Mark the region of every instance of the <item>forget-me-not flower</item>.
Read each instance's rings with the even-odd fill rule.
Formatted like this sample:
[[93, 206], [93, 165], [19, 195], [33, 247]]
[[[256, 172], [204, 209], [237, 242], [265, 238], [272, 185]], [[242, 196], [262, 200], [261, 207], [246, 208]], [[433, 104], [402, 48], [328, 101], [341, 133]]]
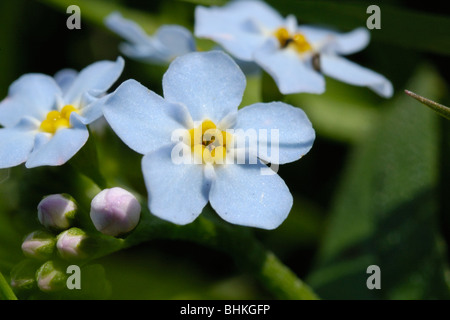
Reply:
[[124, 60], [120, 57], [115, 61], [101, 61], [93, 63], [79, 72], [69, 69], [65, 69], [57, 73], [54, 78], [44, 74], [35, 73], [25, 74], [11, 84], [8, 95], [0, 104], [0, 123], [3, 127], [0, 131], [0, 168], [12, 167], [24, 163], [29, 168], [47, 165], [53, 166], [62, 165], [75, 155], [88, 139], [88, 131], [86, 126], [102, 116], [101, 105], [106, 98], [105, 93], [119, 77], [124, 67]]
[[351, 54], [360, 51], [368, 45], [370, 38], [370, 33], [364, 28], [359, 28], [347, 33], [339, 33], [328, 29], [304, 25], [298, 26], [296, 18], [291, 15], [285, 18], [262, 1], [254, 0], [245, 0], [241, 1], [233, 1], [222, 7], [207, 7], [197, 6], [195, 14], [195, 36], [212, 39], [221, 45], [234, 56], [242, 60], [254, 61], [273, 77], [281, 93], [288, 94], [304, 92], [321, 94], [326, 89], [323, 74], [356, 86], [367, 86], [383, 97], [391, 97], [393, 93], [392, 83], [383, 76], [373, 71], [349, 61], [341, 56]]
[[123, 54], [129, 57], [140, 61], [163, 65], [171, 62], [176, 57], [191, 52], [196, 51], [196, 47], [193, 35], [190, 31], [183, 27], [178, 25], [164, 25], [159, 28], [153, 36], [149, 36], [140, 26], [133, 21], [122, 17], [119, 12], [113, 12], [105, 18], [105, 23], [107, 27], [128, 41], [120, 44], [120, 49]]
[[[309, 120], [302, 110], [281, 102], [257, 103], [238, 110], [246, 84], [245, 76], [231, 57], [221, 51], [189, 53], [173, 60], [163, 78], [164, 98], [149, 90], [134, 80], [127, 80], [109, 97], [103, 107], [104, 116], [118, 136], [133, 150], [143, 155], [142, 168], [148, 194], [149, 209], [154, 215], [177, 224], [186, 224], [195, 220], [208, 202], [223, 219], [231, 223], [267, 229], [273, 229], [280, 225], [290, 211], [293, 201], [290, 191], [280, 176], [274, 173], [269, 175], [261, 174], [263, 168], [268, 169], [263, 161], [278, 164], [288, 163], [299, 159], [310, 150], [316, 135]], [[232, 132], [240, 129], [244, 132], [260, 132], [276, 130], [277, 136], [258, 135], [259, 142], [277, 143], [279, 149], [269, 155], [258, 150], [249, 148], [249, 153], [257, 152], [255, 162], [224, 161], [237, 150]], [[173, 155], [179, 146], [182, 151], [191, 161], [181, 161]], [[180, 143], [179, 136], [189, 137]]]

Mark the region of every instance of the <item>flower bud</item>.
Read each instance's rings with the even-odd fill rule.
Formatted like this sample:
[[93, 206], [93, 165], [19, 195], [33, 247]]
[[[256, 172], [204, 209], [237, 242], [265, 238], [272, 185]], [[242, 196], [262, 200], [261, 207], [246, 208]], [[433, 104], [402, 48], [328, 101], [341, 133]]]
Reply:
[[69, 228], [75, 216], [77, 210], [77, 206], [75, 202], [71, 196], [66, 194], [56, 194], [50, 195], [42, 199], [38, 205], [38, 218], [41, 224], [47, 228], [57, 230], [63, 230]]
[[50, 258], [54, 251], [56, 241], [54, 236], [44, 231], [36, 231], [29, 234], [25, 239], [21, 247], [23, 252], [25, 256], [41, 260], [45, 260]]
[[70, 229], [63, 232], [57, 236], [57, 241], [56, 245], [58, 252], [63, 259], [68, 260], [77, 260], [86, 258], [86, 253], [82, 249], [82, 243], [88, 238], [85, 232], [78, 228], [74, 227]]
[[36, 260], [27, 259], [22, 261], [18, 264], [13, 267], [10, 274], [10, 278], [11, 278], [10, 282], [11, 286], [15, 291], [24, 290], [29, 290], [33, 289], [36, 283], [35, 274], [36, 270], [39, 266]]
[[67, 276], [62, 267], [54, 261], [51, 260], [44, 263], [36, 272], [36, 279], [39, 289], [45, 292], [57, 291], [62, 289], [66, 287]]
[[117, 236], [128, 232], [134, 229], [139, 222], [141, 209], [139, 202], [133, 194], [121, 188], [116, 187], [109, 189], [105, 189], [95, 196], [91, 203], [91, 207], [90, 216], [96, 229], [104, 234], [112, 236]]

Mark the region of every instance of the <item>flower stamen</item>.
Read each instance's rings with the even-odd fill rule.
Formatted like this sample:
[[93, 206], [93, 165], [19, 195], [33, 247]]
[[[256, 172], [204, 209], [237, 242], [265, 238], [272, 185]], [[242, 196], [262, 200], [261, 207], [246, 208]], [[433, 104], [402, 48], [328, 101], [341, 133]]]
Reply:
[[60, 128], [70, 128], [70, 116], [72, 112], [78, 113], [78, 110], [74, 106], [70, 105], [65, 105], [61, 111], [53, 110], [48, 113], [45, 120], [41, 121], [40, 128], [41, 131], [53, 134]]
[[274, 32], [274, 36], [278, 39], [280, 46], [283, 49], [288, 47], [292, 47], [300, 53], [304, 53], [312, 50], [312, 46], [307, 40], [305, 36], [301, 33], [297, 33], [292, 36], [287, 29], [283, 27], [281, 27]]
[[194, 156], [202, 159], [202, 163], [223, 164], [226, 156], [226, 151], [227, 143], [230, 144], [232, 140], [232, 135], [229, 133], [218, 129], [212, 120], [204, 120], [200, 126], [189, 130], [190, 140], [190, 145]]

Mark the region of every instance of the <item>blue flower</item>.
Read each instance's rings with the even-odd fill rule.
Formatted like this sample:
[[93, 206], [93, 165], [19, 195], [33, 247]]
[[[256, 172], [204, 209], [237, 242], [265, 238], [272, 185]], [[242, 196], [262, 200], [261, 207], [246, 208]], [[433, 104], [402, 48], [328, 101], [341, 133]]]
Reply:
[[153, 36], [148, 36], [140, 26], [131, 20], [123, 18], [117, 11], [106, 17], [105, 22], [106, 26], [113, 31], [128, 41], [120, 45], [120, 49], [123, 54], [129, 57], [140, 61], [163, 65], [169, 63], [175, 58], [182, 55], [196, 50], [195, 42], [193, 36], [189, 30], [181, 26], [175, 25], [164, 25], [159, 28]]
[[[265, 164], [270, 162], [272, 166], [298, 160], [309, 151], [315, 138], [315, 133], [309, 120], [302, 110], [281, 102], [257, 103], [238, 110], [246, 84], [245, 76], [234, 61], [221, 51], [191, 53], [174, 59], [163, 78], [164, 98], [149, 90], [134, 80], [126, 80], [109, 97], [103, 107], [104, 116], [118, 136], [133, 150], [143, 155], [142, 168], [148, 194], [148, 204], [151, 212], [160, 218], [182, 225], [194, 221], [208, 202], [223, 219], [231, 223], [267, 229], [273, 229], [280, 225], [289, 214], [293, 201], [292, 195], [283, 180]], [[251, 133], [266, 133], [270, 131], [270, 135], [259, 134], [252, 145]], [[241, 137], [249, 140], [243, 146]], [[262, 147], [266, 144], [270, 154]], [[243, 155], [243, 161], [235, 160]]]
[[105, 93], [118, 78], [123, 70], [124, 60], [120, 57], [115, 61], [100, 61], [90, 65], [78, 73], [70, 69], [66, 69], [57, 73], [54, 78], [44, 74], [33, 73], [24, 75], [10, 85], [8, 95], [0, 104], [0, 123], [3, 127], [0, 131], [0, 168], [6, 168], [16, 166], [23, 163], [29, 168], [46, 165], [55, 166], [63, 164], [76, 154], [88, 139], [88, 131], [86, 126], [102, 116], [101, 104], [106, 100]]
[[291, 15], [285, 18], [262, 1], [248, 0], [246, 1], [233, 1], [223, 7], [207, 7], [197, 6], [195, 14], [195, 36], [212, 39], [223, 46], [226, 50], [239, 59], [256, 62], [268, 73], [273, 77], [278, 86], [281, 93], [286, 94], [305, 92], [319, 94], [325, 92], [325, 83], [323, 74], [353, 85], [368, 87], [383, 97], [391, 97], [393, 93], [392, 84], [383, 76], [373, 71], [358, 65], [340, 56], [350, 54], [360, 51], [368, 45], [371, 34], [364, 28], [359, 28], [347, 33], [339, 33], [328, 29], [310, 26], [298, 26], [295, 17]]

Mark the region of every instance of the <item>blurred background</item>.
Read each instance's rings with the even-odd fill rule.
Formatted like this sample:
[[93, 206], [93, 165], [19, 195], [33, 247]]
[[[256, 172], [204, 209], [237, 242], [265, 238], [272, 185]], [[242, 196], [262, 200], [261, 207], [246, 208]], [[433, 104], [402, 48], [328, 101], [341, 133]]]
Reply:
[[[300, 161], [281, 166], [279, 173], [294, 194], [294, 206], [288, 218], [278, 229], [271, 231], [251, 230], [261, 243], [304, 280], [324, 299], [446, 299], [450, 298], [448, 265], [450, 232], [450, 123], [403, 93], [407, 89], [443, 104], [450, 105], [448, 90], [450, 81], [450, 13], [445, 3], [399, 1], [355, 1], [269, 0], [270, 4], [283, 15], [295, 14], [300, 23], [327, 25], [345, 32], [366, 25], [368, 5], [375, 4], [381, 8], [381, 30], [371, 30], [372, 41], [366, 49], [349, 57], [353, 61], [382, 74], [392, 81], [396, 92], [392, 99], [382, 99], [367, 88], [354, 87], [326, 78], [327, 90], [324, 95], [300, 94], [285, 96], [285, 101], [303, 109], [309, 116], [318, 134], [313, 149]], [[178, 24], [193, 30], [196, 5], [223, 4], [227, 1], [187, 0], [119, 1], [1, 0], [0, 5], [0, 99], [6, 97], [9, 85], [24, 73], [43, 73], [51, 75], [64, 68], [81, 69], [98, 60], [115, 60], [120, 53], [117, 46], [123, 40], [104, 27], [103, 20], [112, 11], [120, 11], [124, 17], [134, 19], [151, 35], [161, 24]], [[207, 247], [188, 242], [159, 239], [96, 260], [105, 283], [101, 292], [95, 290], [84, 298], [139, 299], [269, 299], [274, 298], [252, 276], [241, 271], [229, 256]], [[22, 166], [0, 170], [0, 270], [7, 278], [12, 267], [24, 259], [20, 247], [24, 236], [39, 227], [36, 206], [44, 195], [63, 192], [71, 194], [86, 208], [97, 190], [68, 166], [39, 168], [27, 170]], [[95, 131], [102, 173], [110, 179], [146, 195], [140, 168], [141, 156], [128, 149], [101, 121]], [[111, 91], [124, 80], [132, 78], [161, 94], [161, 78], [168, 66], [153, 66], [126, 58], [124, 72]], [[271, 81], [262, 81], [260, 76], [250, 76], [242, 107], [268, 98], [261, 93], [270, 91]], [[66, 8], [74, 3], [81, 8], [81, 30], [68, 30]], [[367, 290], [367, 268], [377, 264], [381, 270], [381, 290]], [[39, 294], [22, 297], [61, 298], [65, 296]], [[211, 48], [213, 43], [198, 39], [198, 47]]]

